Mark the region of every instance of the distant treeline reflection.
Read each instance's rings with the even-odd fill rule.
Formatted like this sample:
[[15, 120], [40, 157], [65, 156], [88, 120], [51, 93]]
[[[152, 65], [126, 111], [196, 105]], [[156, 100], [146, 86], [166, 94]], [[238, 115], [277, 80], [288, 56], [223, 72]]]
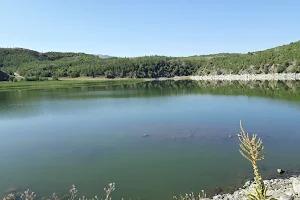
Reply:
[[183, 81], [165, 80], [167, 81], [153, 81], [134, 84], [113, 85], [103, 86], [82, 86], [70, 88], [55, 88], [39, 90], [24, 90], [4, 92], [0, 92], [0, 101], [4, 102], [7, 101], [16, 101], [20, 100], [24, 101], [48, 97], [56, 99], [77, 99], [100, 98], [117, 98], [150, 97], [168, 96], [177, 95], [203, 94], [222, 95], [238, 95], [279, 99], [285, 100], [300, 101], [300, 81], [252, 81], [248, 82], [242, 81], [214, 81], [210, 82], [194, 81], [187, 80]]

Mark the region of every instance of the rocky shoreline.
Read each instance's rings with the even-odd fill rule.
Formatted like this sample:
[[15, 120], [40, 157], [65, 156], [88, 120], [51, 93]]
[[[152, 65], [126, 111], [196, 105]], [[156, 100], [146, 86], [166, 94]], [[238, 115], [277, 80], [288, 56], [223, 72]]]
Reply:
[[[271, 197], [268, 199], [275, 198], [278, 200], [300, 200], [300, 175], [295, 175], [288, 178], [264, 180], [265, 185], [268, 187], [267, 195]], [[254, 182], [247, 181], [244, 186], [236, 191], [232, 194], [221, 194], [215, 195], [212, 199], [208, 198], [203, 198], [203, 200], [248, 200], [248, 199], [244, 190], [253, 191], [253, 187], [256, 186]]]
[[220, 75], [216, 75], [196, 76], [190, 76], [189, 78], [192, 80], [196, 80], [211, 81], [215, 80], [226, 81], [234, 81], [239, 80], [243, 81], [260, 80], [300, 80], [300, 73], [278, 73], [274, 74], [244, 74], [240, 75], [236, 74]]
[[[264, 180], [264, 183], [266, 187], [268, 187], [267, 195], [268, 195], [270, 200], [273, 198], [276, 198], [276, 200], [300, 200], [300, 175], [294, 175], [287, 178], [280, 178], [276, 179]], [[216, 195], [211, 198], [199, 198], [202, 200], [249, 200], [246, 195], [245, 190], [249, 191], [253, 191], [253, 187], [256, 185], [255, 182], [252, 182], [248, 181], [244, 184], [243, 188], [240, 188], [231, 194], [220, 194]], [[5, 192], [5, 196], [11, 193], [18, 197], [20, 196], [22, 192], [21, 192], [20, 188], [10, 188]], [[64, 199], [68, 199], [69, 195], [65, 196], [64, 194], [64, 196], [57, 198], [62, 200]], [[4, 198], [0, 196], [1, 200]]]

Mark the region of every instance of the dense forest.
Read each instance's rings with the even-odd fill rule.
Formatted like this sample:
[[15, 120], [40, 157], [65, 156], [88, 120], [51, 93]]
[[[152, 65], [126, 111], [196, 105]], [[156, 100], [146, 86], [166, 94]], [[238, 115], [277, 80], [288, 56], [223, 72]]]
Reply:
[[184, 57], [150, 56], [131, 58], [120, 58], [116, 57], [106, 58], [101, 58], [95, 55], [80, 53], [67, 53], [53, 52], [41, 53], [27, 49], [17, 48], [0, 48], [0, 69], [10, 75], [16, 72], [22, 76], [27, 77], [75, 77], [84, 76], [113, 78], [117, 77], [140, 78], [152, 78], [197, 75], [235, 74], [256, 73], [256, 74], [267, 73], [300, 72], [300, 41], [263, 51], [251, 52], [244, 54], [230, 54], [228, 53], [198, 56]]

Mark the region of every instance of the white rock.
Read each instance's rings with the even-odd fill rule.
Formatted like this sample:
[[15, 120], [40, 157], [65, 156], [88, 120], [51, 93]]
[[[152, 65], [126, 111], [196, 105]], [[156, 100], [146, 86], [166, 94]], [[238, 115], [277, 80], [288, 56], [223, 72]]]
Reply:
[[281, 200], [293, 200], [294, 199], [293, 196], [285, 195], [287, 194], [283, 194], [278, 198], [276, 199]]
[[217, 195], [213, 197], [213, 200], [216, 200], [223, 199], [222, 196], [223, 195]]
[[293, 196], [293, 193], [291, 192], [287, 192], [284, 194], [290, 195], [288, 196]]
[[252, 184], [250, 183], [252, 182], [248, 181], [244, 184], [243, 188], [246, 188], [250, 186]]
[[[294, 176], [294, 177], [283, 179], [275, 179], [264, 181], [264, 182], [268, 184], [269, 189], [267, 191], [267, 196], [276, 198], [276, 200], [300, 200], [300, 176]], [[220, 194], [213, 197], [213, 200], [248, 200], [248, 198], [246, 195], [245, 190], [236, 190], [233, 194], [224, 194], [220, 195]], [[246, 190], [251, 191], [253, 190], [254, 183], [251, 183], [250, 188], [249, 186]]]
[[300, 195], [300, 177], [293, 179], [293, 182], [292, 183], [293, 189], [295, 193], [296, 194]]

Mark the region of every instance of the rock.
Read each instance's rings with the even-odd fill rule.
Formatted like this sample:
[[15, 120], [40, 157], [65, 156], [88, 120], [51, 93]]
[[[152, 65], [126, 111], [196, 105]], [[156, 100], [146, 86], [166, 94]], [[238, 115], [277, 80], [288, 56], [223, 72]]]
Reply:
[[0, 81], [8, 81], [9, 79], [9, 75], [4, 72], [0, 70]]
[[288, 195], [284, 193], [281, 193], [283, 194], [279, 194], [281, 195], [276, 198], [278, 200], [292, 200], [295, 198], [292, 196]]
[[281, 169], [277, 169], [277, 171], [279, 174], [283, 174], [285, 171]]
[[247, 181], [244, 185], [243, 188], [246, 188], [250, 186], [251, 185], [251, 181]]
[[219, 193], [223, 192], [223, 189], [219, 187], [215, 187], [214, 191], [215, 191], [216, 194], [221, 194]]
[[293, 194], [292, 192], [286, 192], [285, 194], [289, 195], [290, 196], [294, 195]]
[[220, 194], [215, 196], [214, 195], [213, 200], [223, 199], [222, 195], [221, 196]]
[[[274, 198], [277, 200], [300, 200], [300, 176], [294, 176], [294, 177], [278, 179], [264, 180], [264, 182], [268, 188], [267, 192], [268, 200]], [[231, 194], [220, 194], [216, 195], [211, 199], [216, 200], [249, 200], [247, 196], [246, 195], [245, 190], [252, 191], [255, 184], [252, 180], [245, 182], [245, 186], [249, 186], [244, 189], [239, 189], [235, 191]]]
[[292, 184], [294, 193], [298, 195], [300, 195], [300, 177], [293, 179]]
[[144, 134], [143, 137], [148, 137], [149, 135], [148, 134]]

